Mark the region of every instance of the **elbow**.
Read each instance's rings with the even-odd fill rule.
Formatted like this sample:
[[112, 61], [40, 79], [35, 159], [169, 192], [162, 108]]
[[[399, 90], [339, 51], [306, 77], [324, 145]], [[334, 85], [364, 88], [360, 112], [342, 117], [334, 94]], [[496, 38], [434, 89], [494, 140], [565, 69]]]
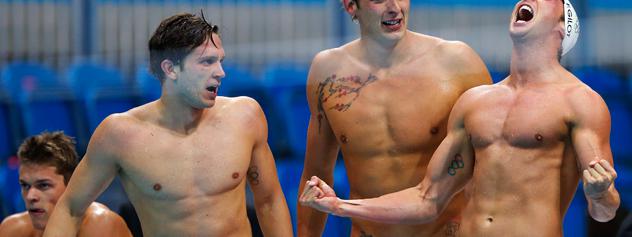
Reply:
[[432, 205], [424, 210], [416, 216], [414, 225], [415, 224], [426, 224], [434, 221], [440, 216], [441, 212], [437, 206], [436, 205]]
[[287, 205], [284, 198], [282, 194], [268, 194], [263, 196], [259, 195], [255, 195], [254, 203], [257, 210], [264, 211], [269, 211], [280, 205]]
[[419, 224], [426, 224], [434, 221], [438, 218], [441, 213], [439, 209], [435, 206], [434, 205], [432, 206], [420, 208], [416, 211], [408, 214], [409, 215], [401, 215], [402, 219], [395, 222], [395, 223], [404, 224], [412, 224], [410, 225]]
[[272, 205], [275, 202], [275, 198], [272, 196], [264, 196], [266, 197], [261, 197], [255, 198], [254, 202], [256, 207], [268, 207]]

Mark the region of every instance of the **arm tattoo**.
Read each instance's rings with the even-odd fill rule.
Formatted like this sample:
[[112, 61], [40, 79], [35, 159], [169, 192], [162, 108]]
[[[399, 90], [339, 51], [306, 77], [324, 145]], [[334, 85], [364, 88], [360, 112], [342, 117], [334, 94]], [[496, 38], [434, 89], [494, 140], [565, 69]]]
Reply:
[[250, 181], [251, 185], [258, 185], [259, 183], [259, 176], [258, 167], [256, 166], [252, 166], [248, 169], [247, 174], [248, 180]]
[[322, 118], [326, 116], [324, 105], [330, 98], [337, 99], [345, 97], [346, 100], [341, 101], [330, 107], [327, 109], [343, 112], [349, 109], [353, 103], [359, 96], [362, 89], [369, 84], [374, 82], [379, 79], [374, 75], [370, 74], [365, 80], [356, 75], [352, 76], [338, 78], [336, 74], [333, 75], [320, 82], [317, 89], [318, 103], [317, 107], [319, 115], [318, 114], [319, 129], [320, 131], [321, 122]]
[[448, 173], [451, 177], [452, 176], [456, 175], [456, 170], [464, 167], [464, 162], [461, 155], [457, 153], [452, 161], [450, 161], [450, 164], [448, 168]]

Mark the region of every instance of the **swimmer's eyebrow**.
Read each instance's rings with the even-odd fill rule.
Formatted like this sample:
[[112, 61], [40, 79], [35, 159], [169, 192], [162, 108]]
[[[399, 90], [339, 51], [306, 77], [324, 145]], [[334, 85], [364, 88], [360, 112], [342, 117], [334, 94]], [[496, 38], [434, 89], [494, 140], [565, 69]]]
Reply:
[[[52, 179], [45, 178], [43, 179], [38, 179], [33, 182], [33, 183], [37, 183], [50, 182], [51, 180]], [[29, 183], [21, 179], [19, 181], [20, 184], [29, 184]]]
[[200, 62], [204, 62], [212, 64], [213, 63], [218, 61], [222, 62], [224, 58], [220, 58], [217, 56], [202, 56], [198, 58]]

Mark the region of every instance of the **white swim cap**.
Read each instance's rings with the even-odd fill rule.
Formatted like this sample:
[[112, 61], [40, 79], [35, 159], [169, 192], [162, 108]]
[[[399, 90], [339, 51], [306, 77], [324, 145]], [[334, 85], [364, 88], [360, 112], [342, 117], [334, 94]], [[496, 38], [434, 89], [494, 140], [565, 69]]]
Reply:
[[579, 36], [580, 30], [579, 18], [578, 17], [575, 10], [571, 4], [570, 0], [564, 0], [564, 12], [565, 22], [564, 37], [562, 41], [562, 55], [564, 55], [570, 51], [575, 45]]

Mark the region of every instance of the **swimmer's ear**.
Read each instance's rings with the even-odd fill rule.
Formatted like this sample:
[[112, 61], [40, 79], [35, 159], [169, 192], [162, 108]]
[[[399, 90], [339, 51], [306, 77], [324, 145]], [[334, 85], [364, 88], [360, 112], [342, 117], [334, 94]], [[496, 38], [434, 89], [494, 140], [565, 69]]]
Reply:
[[165, 78], [169, 79], [174, 80], [177, 78], [177, 72], [179, 72], [179, 67], [172, 62], [171, 60], [166, 59], [162, 61], [160, 65], [163, 72], [165, 76]]
[[565, 36], [565, 22], [563, 16], [562, 19], [559, 23], [557, 27], [555, 29], [556, 32], [560, 34], [561, 40], [563, 40]]
[[353, 20], [354, 19], [356, 18], [356, 13], [355, 13], [358, 7], [357, 3], [355, 2], [358, 0], [343, 0], [344, 7], [345, 11], [351, 15]]

